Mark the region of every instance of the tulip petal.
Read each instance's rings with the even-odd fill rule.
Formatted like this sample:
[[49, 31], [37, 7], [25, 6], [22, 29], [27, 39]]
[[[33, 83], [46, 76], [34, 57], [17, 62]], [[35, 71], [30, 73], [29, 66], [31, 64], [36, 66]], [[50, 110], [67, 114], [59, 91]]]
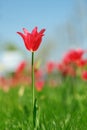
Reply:
[[28, 49], [28, 45], [26, 36], [22, 33], [20, 32], [16, 32], [23, 38], [24, 42], [24, 43], [27, 49]]
[[39, 47], [41, 43], [42, 39], [42, 37], [39, 37], [36, 42], [36, 44], [34, 44], [34, 51], [36, 51]]
[[23, 28], [23, 29], [25, 35], [29, 33], [27, 29]]
[[40, 34], [44, 35], [43, 34], [45, 31], [45, 29], [43, 29], [38, 33]]
[[34, 36], [37, 35], [37, 29], [39, 28], [35, 27], [32, 31], [31, 35], [32, 33]]
[[25, 36], [23, 33], [19, 32], [17, 32], [23, 39]]

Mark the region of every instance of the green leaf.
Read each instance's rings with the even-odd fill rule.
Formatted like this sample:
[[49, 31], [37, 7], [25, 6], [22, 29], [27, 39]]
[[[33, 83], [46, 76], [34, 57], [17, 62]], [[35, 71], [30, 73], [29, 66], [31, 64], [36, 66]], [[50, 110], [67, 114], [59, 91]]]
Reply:
[[39, 107], [37, 103], [37, 99], [35, 98], [34, 104], [33, 115], [33, 120], [34, 130], [38, 130], [39, 124], [40, 111]]

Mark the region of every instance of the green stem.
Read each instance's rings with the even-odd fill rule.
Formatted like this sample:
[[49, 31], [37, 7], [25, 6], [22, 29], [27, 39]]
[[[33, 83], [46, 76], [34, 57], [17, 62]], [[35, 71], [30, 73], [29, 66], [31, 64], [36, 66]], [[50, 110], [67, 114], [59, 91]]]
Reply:
[[34, 102], [35, 98], [34, 87], [34, 52], [32, 52], [32, 100], [33, 110], [34, 108]]

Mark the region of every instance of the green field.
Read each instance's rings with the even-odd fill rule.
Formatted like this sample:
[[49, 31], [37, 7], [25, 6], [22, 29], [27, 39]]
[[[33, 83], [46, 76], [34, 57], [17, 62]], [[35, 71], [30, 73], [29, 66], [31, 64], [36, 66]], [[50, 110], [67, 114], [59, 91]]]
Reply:
[[[36, 92], [37, 100], [38, 100], [39, 112], [39, 126], [38, 130], [86, 130], [87, 128], [87, 89], [86, 82], [80, 81], [80, 80], [71, 82], [70, 80], [63, 82], [60, 86], [54, 87], [50, 87], [46, 85], [41, 92]], [[31, 87], [19, 86], [15, 88], [11, 88], [8, 92], [4, 92], [3, 90], [0, 90], [0, 130], [33, 130], [32, 125], [32, 91]]]

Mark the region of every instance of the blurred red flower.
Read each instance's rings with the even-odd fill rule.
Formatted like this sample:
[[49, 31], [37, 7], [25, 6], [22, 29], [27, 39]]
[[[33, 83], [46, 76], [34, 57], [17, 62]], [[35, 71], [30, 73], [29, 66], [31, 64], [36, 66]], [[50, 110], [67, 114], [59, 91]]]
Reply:
[[81, 49], [73, 50], [75, 49], [71, 50], [66, 54], [65, 55], [63, 59], [63, 62], [66, 64], [68, 64], [72, 62], [76, 62], [76, 61], [81, 59], [85, 51]]
[[82, 73], [82, 78], [83, 80], [87, 80], [87, 71], [84, 70]]
[[43, 88], [45, 82], [43, 81], [36, 81], [35, 84], [37, 91], [41, 91]]
[[83, 66], [87, 65], [87, 59], [81, 59], [76, 62], [76, 63], [78, 67], [85, 67]]
[[65, 64], [61, 63], [58, 63], [56, 66], [59, 71], [63, 71], [65, 68]]
[[27, 49], [32, 52], [36, 51], [39, 47], [40, 44], [42, 40], [42, 36], [44, 36], [45, 29], [43, 29], [39, 32], [36, 30], [39, 28], [35, 27], [32, 31], [31, 33], [26, 30], [28, 29], [23, 28], [24, 34], [20, 32], [16, 32], [23, 38], [24, 42], [24, 43]]
[[52, 73], [54, 70], [56, 66], [57, 65], [53, 62], [51, 61], [47, 63], [47, 71], [48, 73]]
[[65, 63], [61, 63], [57, 64], [57, 69], [61, 72], [63, 76], [70, 76], [74, 77], [76, 74], [76, 73], [73, 66], [64, 64]]
[[22, 72], [25, 68], [26, 66], [26, 62], [24, 61], [22, 61], [17, 68], [15, 73], [17, 74]]
[[39, 70], [35, 71], [35, 75], [36, 79], [38, 79], [42, 77], [43, 77], [43, 71], [41, 69], [37, 69]]

